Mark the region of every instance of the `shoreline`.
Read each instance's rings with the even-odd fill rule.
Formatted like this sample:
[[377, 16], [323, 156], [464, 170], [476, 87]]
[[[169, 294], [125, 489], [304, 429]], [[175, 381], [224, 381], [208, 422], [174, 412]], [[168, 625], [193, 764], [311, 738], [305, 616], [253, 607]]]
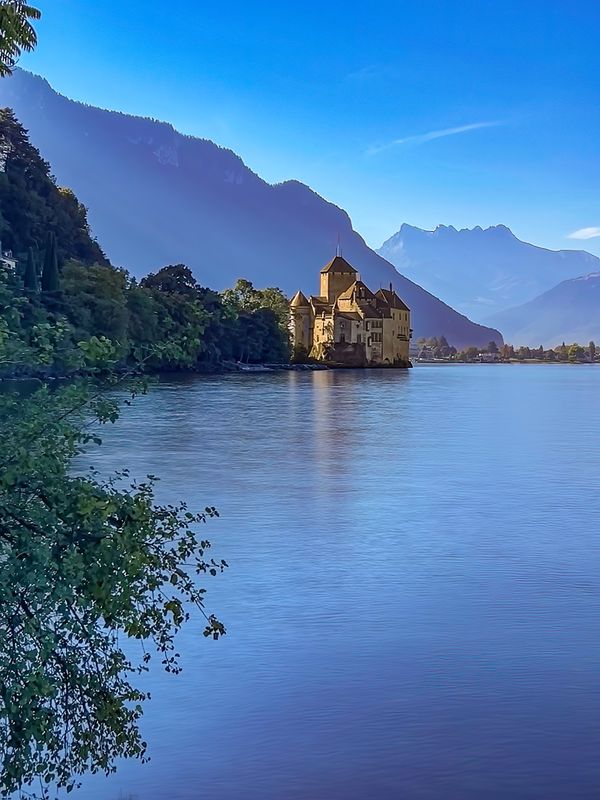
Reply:
[[[336, 363], [324, 363], [314, 362], [303, 364], [282, 363], [246, 364], [235, 362], [225, 362], [212, 368], [194, 369], [161, 369], [151, 370], [143, 374], [149, 377], [198, 376], [235, 375], [260, 375], [281, 372], [306, 372], [352, 370], [406, 370], [423, 366], [457, 366], [490, 367], [505, 365], [534, 366], [567, 366], [571, 367], [592, 366], [600, 366], [600, 361], [591, 362], [547, 361], [533, 359], [490, 362], [480, 362], [433, 360], [421, 360], [415, 359], [407, 365], [376, 364], [359, 366]], [[66, 382], [86, 376], [80, 372], [70, 374], [28, 374], [0, 376], [0, 386], [21, 383], [55, 383]]]
[[[336, 370], [371, 370], [375, 369], [396, 370], [405, 370], [413, 368], [413, 363], [399, 365], [382, 364], [364, 365], [360, 366], [343, 364], [334, 362], [282, 363], [247, 364], [238, 362], [224, 362], [212, 367], [189, 369], [152, 369], [142, 373], [149, 377], [206, 375], [265, 374], [290, 371], [299, 372], [331, 371]], [[81, 372], [75, 372], [68, 374], [42, 374], [34, 372], [27, 374], [0, 376], [0, 385], [22, 382], [36, 382], [42, 384], [48, 382], [60, 382], [69, 381], [88, 376]], [[118, 374], [125, 374], [128, 370], [124, 368], [114, 371]]]
[[578, 361], [574, 362], [568, 361], [553, 361], [537, 359], [515, 359], [495, 361], [472, 361], [450, 360], [424, 360], [414, 359], [415, 365], [426, 365], [449, 366], [459, 365], [480, 366], [519, 365], [538, 365], [557, 366], [561, 365], [574, 366], [600, 366], [600, 361]]

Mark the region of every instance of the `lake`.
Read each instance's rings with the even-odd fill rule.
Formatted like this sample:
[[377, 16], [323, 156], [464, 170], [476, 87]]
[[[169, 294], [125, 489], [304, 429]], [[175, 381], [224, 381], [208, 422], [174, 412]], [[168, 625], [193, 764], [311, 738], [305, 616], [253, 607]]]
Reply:
[[152, 759], [150, 765], [122, 764], [116, 777], [85, 780], [84, 800], [198, 800], [364, 800], [596, 798], [600, 795], [600, 371], [595, 366], [421, 365], [410, 371], [339, 371], [216, 376], [165, 381], [125, 411], [117, 425], [105, 431], [105, 445], [89, 459], [106, 472], [127, 465], [136, 476], [161, 475], [160, 500], [184, 499], [197, 508], [216, 504], [222, 516], [206, 525], [215, 555], [231, 564], [226, 574], [208, 581], [207, 607], [226, 623], [229, 635], [217, 642], [204, 640], [200, 618], [178, 639], [184, 672], [175, 678], [154, 670], [144, 680], [152, 695], [142, 724]]

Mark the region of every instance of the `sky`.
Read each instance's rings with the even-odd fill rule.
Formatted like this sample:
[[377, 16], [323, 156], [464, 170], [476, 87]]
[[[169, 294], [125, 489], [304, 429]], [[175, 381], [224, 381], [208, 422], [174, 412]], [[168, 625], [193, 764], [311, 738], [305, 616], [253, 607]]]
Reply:
[[276, 4], [264, 0], [190, 3], [177, 0], [37, 0], [44, 16], [38, 27], [39, 47], [22, 59], [21, 66], [45, 77], [60, 94], [95, 105], [168, 121], [184, 133], [210, 139], [237, 152], [252, 169], [271, 183], [296, 178], [349, 212], [355, 226], [371, 246], [378, 247], [405, 222], [428, 229], [444, 223], [458, 228], [506, 224], [522, 239], [553, 249], [576, 248], [600, 254], [600, 4], [595, 0], [409, 0], [353, 2], [307, 0]]

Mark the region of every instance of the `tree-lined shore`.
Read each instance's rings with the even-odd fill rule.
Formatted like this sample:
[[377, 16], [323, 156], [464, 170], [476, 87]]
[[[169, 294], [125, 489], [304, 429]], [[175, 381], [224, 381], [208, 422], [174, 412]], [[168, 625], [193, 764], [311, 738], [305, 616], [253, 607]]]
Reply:
[[498, 348], [495, 342], [490, 342], [486, 349], [472, 347], [459, 351], [448, 343], [445, 336], [439, 338], [423, 339], [418, 341], [417, 359], [421, 361], [439, 361], [463, 363], [488, 363], [492, 362], [515, 363], [541, 362], [546, 363], [600, 363], [600, 350], [592, 340], [585, 346], [576, 343], [562, 344], [554, 348], [533, 348], [526, 346], [516, 347], [508, 343]]
[[2, 242], [2, 260], [0, 264], [0, 377], [70, 375], [80, 369], [82, 352], [89, 342], [102, 342], [116, 368], [143, 361], [149, 370], [215, 370], [225, 361], [256, 363], [289, 361], [288, 300], [278, 288], [257, 289], [248, 281], [240, 279], [234, 287], [221, 293], [202, 286], [184, 264], [169, 265], [139, 280], [111, 265], [97, 242], [91, 236], [85, 208], [70, 190], [57, 187], [48, 165], [28, 139], [27, 134], [9, 108], [0, 110], [0, 135], [5, 161], [0, 177], [0, 238]]

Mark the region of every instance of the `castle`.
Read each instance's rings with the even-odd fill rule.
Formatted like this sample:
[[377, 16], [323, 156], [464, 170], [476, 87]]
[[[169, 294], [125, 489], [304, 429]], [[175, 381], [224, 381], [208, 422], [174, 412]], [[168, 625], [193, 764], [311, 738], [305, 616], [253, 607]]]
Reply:
[[299, 290], [290, 301], [292, 342], [296, 351], [304, 351], [314, 358], [358, 366], [381, 364], [409, 366], [409, 345], [412, 333], [409, 309], [389, 284], [389, 289], [380, 289], [374, 293], [361, 281], [358, 272], [339, 254], [320, 271], [320, 295], [308, 298]]

